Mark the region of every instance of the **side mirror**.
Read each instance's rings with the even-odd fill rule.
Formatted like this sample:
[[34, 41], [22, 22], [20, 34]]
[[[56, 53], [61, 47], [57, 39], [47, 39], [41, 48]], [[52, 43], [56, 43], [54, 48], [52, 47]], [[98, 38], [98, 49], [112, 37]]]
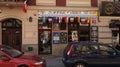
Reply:
[[4, 61], [8, 61], [11, 60], [7, 57], [2, 57], [2, 60]]

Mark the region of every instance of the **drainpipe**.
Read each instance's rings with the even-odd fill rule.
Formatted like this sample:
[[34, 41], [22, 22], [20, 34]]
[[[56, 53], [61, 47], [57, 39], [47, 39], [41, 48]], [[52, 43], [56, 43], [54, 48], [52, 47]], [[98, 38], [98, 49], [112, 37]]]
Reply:
[[119, 45], [120, 43], [120, 24], [119, 26]]

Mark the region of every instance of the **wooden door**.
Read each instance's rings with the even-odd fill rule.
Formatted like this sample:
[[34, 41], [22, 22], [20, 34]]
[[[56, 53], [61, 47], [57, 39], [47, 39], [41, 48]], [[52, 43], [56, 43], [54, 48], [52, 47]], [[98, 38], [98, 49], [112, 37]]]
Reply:
[[17, 28], [13, 29], [9, 28], [6, 28], [6, 30], [3, 30], [2, 33], [3, 34], [2, 37], [2, 43], [5, 45], [11, 46], [16, 49], [21, 50], [22, 38], [21, 33], [22, 35], [21, 29]]
[[16, 49], [21, 50], [22, 40], [22, 29], [21, 24], [17, 23], [19, 21], [15, 19], [8, 19], [2, 22], [2, 44], [5, 45], [10, 46]]

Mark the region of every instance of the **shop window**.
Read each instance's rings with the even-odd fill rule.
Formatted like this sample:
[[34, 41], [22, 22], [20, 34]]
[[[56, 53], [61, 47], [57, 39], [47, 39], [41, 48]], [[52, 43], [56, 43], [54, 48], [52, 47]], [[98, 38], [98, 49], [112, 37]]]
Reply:
[[114, 45], [115, 43], [115, 45], [119, 43], [119, 31], [117, 30], [112, 30], [112, 40]]
[[52, 30], [53, 34], [53, 44], [67, 44], [67, 31], [66, 33], [67, 27], [66, 29], [67, 23], [67, 17], [54, 17], [53, 26], [53, 32]]
[[53, 30], [66, 30], [66, 25], [67, 21], [65, 20], [68, 18], [64, 17], [54, 17], [53, 26]]
[[39, 54], [51, 54], [52, 52], [52, 26], [53, 18], [51, 17], [39, 17], [38, 22], [38, 42], [39, 50]]
[[53, 22], [51, 17], [39, 17], [38, 24], [39, 22], [39, 29], [51, 29], [52, 27], [52, 22]]
[[77, 41], [89, 41], [90, 39], [90, 27], [89, 29], [90, 18], [86, 17], [69, 17], [68, 30], [68, 41], [70, 42], [74, 41], [72, 42]]

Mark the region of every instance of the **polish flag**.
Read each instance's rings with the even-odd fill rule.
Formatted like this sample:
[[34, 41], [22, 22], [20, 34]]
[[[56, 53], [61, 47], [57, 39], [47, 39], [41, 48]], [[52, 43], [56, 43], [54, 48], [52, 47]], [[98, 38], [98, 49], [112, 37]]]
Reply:
[[25, 0], [23, 6], [23, 10], [26, 14], [27, 10], [27, 0]]

